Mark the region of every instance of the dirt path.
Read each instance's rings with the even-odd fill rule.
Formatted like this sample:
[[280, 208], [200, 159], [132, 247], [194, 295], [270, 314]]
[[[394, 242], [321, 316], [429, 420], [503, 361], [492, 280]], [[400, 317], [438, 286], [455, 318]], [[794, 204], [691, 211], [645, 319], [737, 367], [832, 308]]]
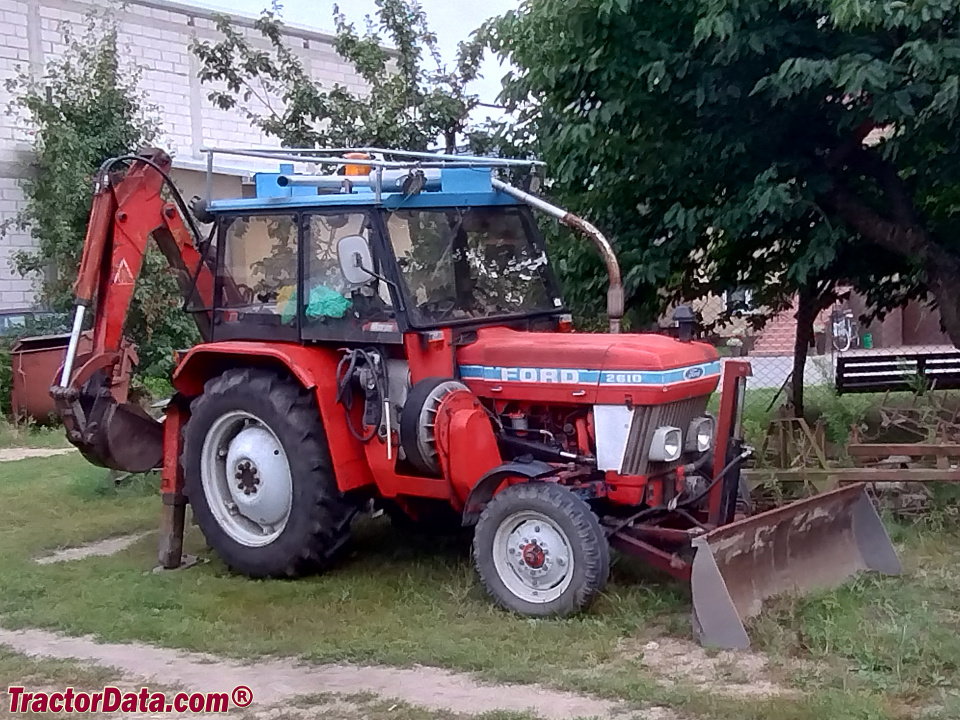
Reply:
[[728, 651], [710, 652], [695, 643], [674, 638], [665, 637], [645, 643], [639, 651], [623, 653], [641, 658], [641, 663], [655, 674], [660, 682], [668, 686], [684, 684], [709, 693], [745, 698], [795, 695], [796, 691], [778, 683], [771, 675], [768, 658], [763, 654], [750, 651]]
[[58, 550], [48, 555], [36, 558], [34, 562], [42, 565], [63, 562], [69, 562], [95, 556], [111, 556], [129, 547], [150, 533], [138, 533], [134, 534], [109, 538], [80, 546]]
[[[221, 691], [229, 693], [238, 685], [248, 685], [253, 692], [257, 707], [274, 706], [297, 696], [330, 693], [345, 695], [368, 693], [426, 708], [470, 715], [499, 710], [535, 714], [547, 720], [564, 720], [578, 717], [626, 719], [635, 716], [618, 703], [597, 698], [553, 690], [534, 685], [483, 685], [466, 675], [429, 667], [398, 668], [336, 664], [310, 665], [284, 659], [263, 659], [246, 664], [197, 653], [189, 653], [139, 644], [98, 643], [88, 637], [69, 637], [41, 630], [9, 630], [0, 628], [0, 643], [31, 657], [80, 660], [119, 669], [126, 679], [148, 680], [193, 691]], [[657, 707], [635, 712], [637, 717], [646, 720], [676, 720], [673, 711]]]
[[0, 462], [9, 462], [22, 460], [32, 458], [39, 458], [57, 456], [66, 454], [76, 452], [75, 448], [33, 448], [16, 447], [12, 448], [0, 448]]

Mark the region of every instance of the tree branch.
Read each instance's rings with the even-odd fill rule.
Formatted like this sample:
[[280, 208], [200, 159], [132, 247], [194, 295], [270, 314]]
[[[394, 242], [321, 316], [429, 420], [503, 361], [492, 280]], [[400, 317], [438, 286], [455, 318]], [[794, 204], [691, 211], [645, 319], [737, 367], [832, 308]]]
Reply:
[[865, 147], [861, 147], [850, 155], [851, 166], [874, 178], [887, 199], [893, 219], [897, 222], [906, 225], [919, 225], [918, 216], [908, 189], [894, 164], [882, 158], [875, 150]]

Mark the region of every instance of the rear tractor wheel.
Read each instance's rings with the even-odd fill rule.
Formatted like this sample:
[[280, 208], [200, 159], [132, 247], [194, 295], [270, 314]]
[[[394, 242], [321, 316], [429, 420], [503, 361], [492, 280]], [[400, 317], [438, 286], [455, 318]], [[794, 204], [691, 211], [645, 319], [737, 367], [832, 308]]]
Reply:
[[510, 486], [495, 496], [482, 512], [475, 531], [473, 549], [476, 569], [487, 591], [501, 607], [519, 614], [534, 616], [566, 616], [584, 609], [606, 585], [610, 566], [609, 545], [596, 516], [584, 501], [562, 486], [550, 483], [531, 482]]
[[187, 494], [199, 526], [210, 545], [233, 570], [252, 577], [289, 577], [323, 570], [347, 541], [355, 508], [343, 499], [336, 484], [326, 438], [314, 397], [297, 383], [265, 370], [236, 368], [208, 381], [201, 396], [191, 403], [191, 416], [185, 426], [182, 461]]

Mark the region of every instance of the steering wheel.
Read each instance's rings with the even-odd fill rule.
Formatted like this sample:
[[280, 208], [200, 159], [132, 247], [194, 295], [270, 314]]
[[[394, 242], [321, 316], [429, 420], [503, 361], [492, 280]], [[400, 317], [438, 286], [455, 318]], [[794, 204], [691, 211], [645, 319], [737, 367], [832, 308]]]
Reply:
[[430, 314], [434, 320], [442, 320], [451, 317], [457, 308], [456, 302], [450, 298], [445, 300], [429, 301], [420, 305], [418, 308]]
[[254, 299], [255, 293], [254, 289], [249, 286], [244, 284], [236, 283], [235, 287], [239, 294], [242, 302], [245, 304], [252, 304]]

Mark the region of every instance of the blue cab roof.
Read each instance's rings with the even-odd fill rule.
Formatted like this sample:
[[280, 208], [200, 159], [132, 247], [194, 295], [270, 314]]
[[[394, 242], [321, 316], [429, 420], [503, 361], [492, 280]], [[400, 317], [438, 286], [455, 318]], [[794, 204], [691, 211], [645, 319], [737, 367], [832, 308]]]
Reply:
[[256, 173], [255, 178], [257, 196], [252, 198], [211, 200], [208, 210], [214, 213], [247, 212], [283, 209], [301, 209], [352, 206], [382, 207], [391, 210], [424, 207], [449, 207], [511, 205], [519, 204], [517, 200], [492, 188], [490, 168], [444, 168], [440, 169], [439, 190], [436, 182], [430, 182], [419, 194], [407, 195], [401, 192], [382, 192], [379, 204], [374, 190], [368, 187], [354, 186], [350, 193], [322, 191], [316, 187], [300, 185], [282, 185], [280, 179], [290, 177], [301, 178], [310, 176], [293, 175], [293, 165], [281, 165], [279, 173]]

